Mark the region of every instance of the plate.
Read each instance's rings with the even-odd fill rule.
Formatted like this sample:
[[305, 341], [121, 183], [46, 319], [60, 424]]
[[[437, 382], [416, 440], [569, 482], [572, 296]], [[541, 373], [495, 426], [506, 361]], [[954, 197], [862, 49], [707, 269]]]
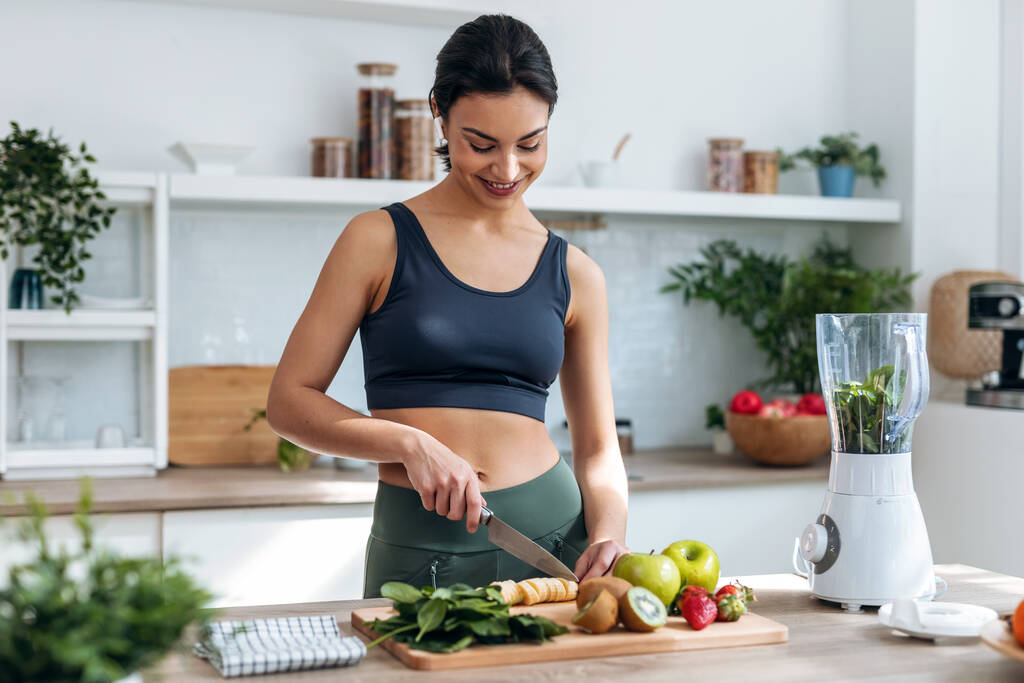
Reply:
[[982, 627], [980, 636], [982, 641], [991, 648], [1013, 659], [1024, 662], [1024, 647], [1019, 644], [1010, 632], [1009, 625], [1004, 621], [1000, 619], [986, 624]]
[[256, 147], [242, 145], [214, 144], [187, 142], [178, 142], [168, 150], [191, 165], [194, 173], [202, 175], [233, 175], [239, 162], [251, 153]]
[[[926, 639], [945, 638], [979, 638], [982, 627], [989, 622], [998, 620], [998, 615], [994, 610], [984, 607], [970, 604], [943, 602], [919, 602], [911, 600], [900, 601], [900, 609], [894, 617], [893, 612], [894, 603], [886, 603], [879, 608], [878, 619], [881, 624], [914, 637]], [[913, 618], [913, 610], [916, 605], [917, 619]]]

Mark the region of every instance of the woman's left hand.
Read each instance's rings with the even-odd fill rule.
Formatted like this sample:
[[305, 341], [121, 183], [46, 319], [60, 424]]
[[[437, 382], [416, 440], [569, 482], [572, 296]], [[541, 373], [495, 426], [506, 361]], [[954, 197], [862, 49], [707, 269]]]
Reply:
[[590, 544], [580, 557], [576, 564], [574, 572], [581, 582], [587, 579], [602, 576], [611, 572], [618, 558], [624, 554], [630, 552], [628, 548], [614, 539], [609, 539]]

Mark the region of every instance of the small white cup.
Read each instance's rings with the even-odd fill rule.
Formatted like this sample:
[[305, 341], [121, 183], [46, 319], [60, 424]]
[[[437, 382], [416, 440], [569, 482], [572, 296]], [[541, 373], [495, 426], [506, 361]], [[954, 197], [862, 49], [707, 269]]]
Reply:
[[125, 445], [125, 433], [123, 428], [118, 424], [107, 424], [100, 427], [97, 432], [96, 439], [96, 448], [123, 448]]
[[607, 188], [620, 186], [620, 169], [617, 161], [594, 160], [590, 161], [579, 163], [579, 169], [584, 180], [585, 185], [589, 187], [602, 187]]

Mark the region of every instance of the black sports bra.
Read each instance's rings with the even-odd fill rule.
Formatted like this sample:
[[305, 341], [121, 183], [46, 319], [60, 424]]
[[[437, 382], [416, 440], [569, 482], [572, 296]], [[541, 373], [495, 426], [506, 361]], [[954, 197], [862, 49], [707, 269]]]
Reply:
[[472, 408], [520, 413], [544, 422], [547, 391], [559, 372], [564, 354], [564, 324], [570, 293], [566, 262], [566, 241], [548, 230], [548, 240], [533, 273], [523, 285], [510, 292], [488, 292], [463, 283], [448, 270], [434, 250], [415, 215], [401, 202], [384, 207], [393, 220], [397, 238], [397, 258], [388, 294], [379, 308], [363, 318], [360, 327], [367, 405], [371, 409], [437, 406]]

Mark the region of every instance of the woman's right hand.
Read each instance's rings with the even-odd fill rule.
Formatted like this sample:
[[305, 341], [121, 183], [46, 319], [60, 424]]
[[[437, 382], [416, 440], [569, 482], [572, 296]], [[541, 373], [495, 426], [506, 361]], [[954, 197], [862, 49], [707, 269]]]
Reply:
[[420, 494], [424, 508], [453, 521], [458, 521], [465, 517], [467, 533], [474, 533], [479, 525], [481, 509], [486, 503], [481, 494], [477, 474], [469, 464], [438, 440], [428, 435], [424, 439], [420, 439], [411, 453], [403, 457], [403, 463], [412, 486]]

